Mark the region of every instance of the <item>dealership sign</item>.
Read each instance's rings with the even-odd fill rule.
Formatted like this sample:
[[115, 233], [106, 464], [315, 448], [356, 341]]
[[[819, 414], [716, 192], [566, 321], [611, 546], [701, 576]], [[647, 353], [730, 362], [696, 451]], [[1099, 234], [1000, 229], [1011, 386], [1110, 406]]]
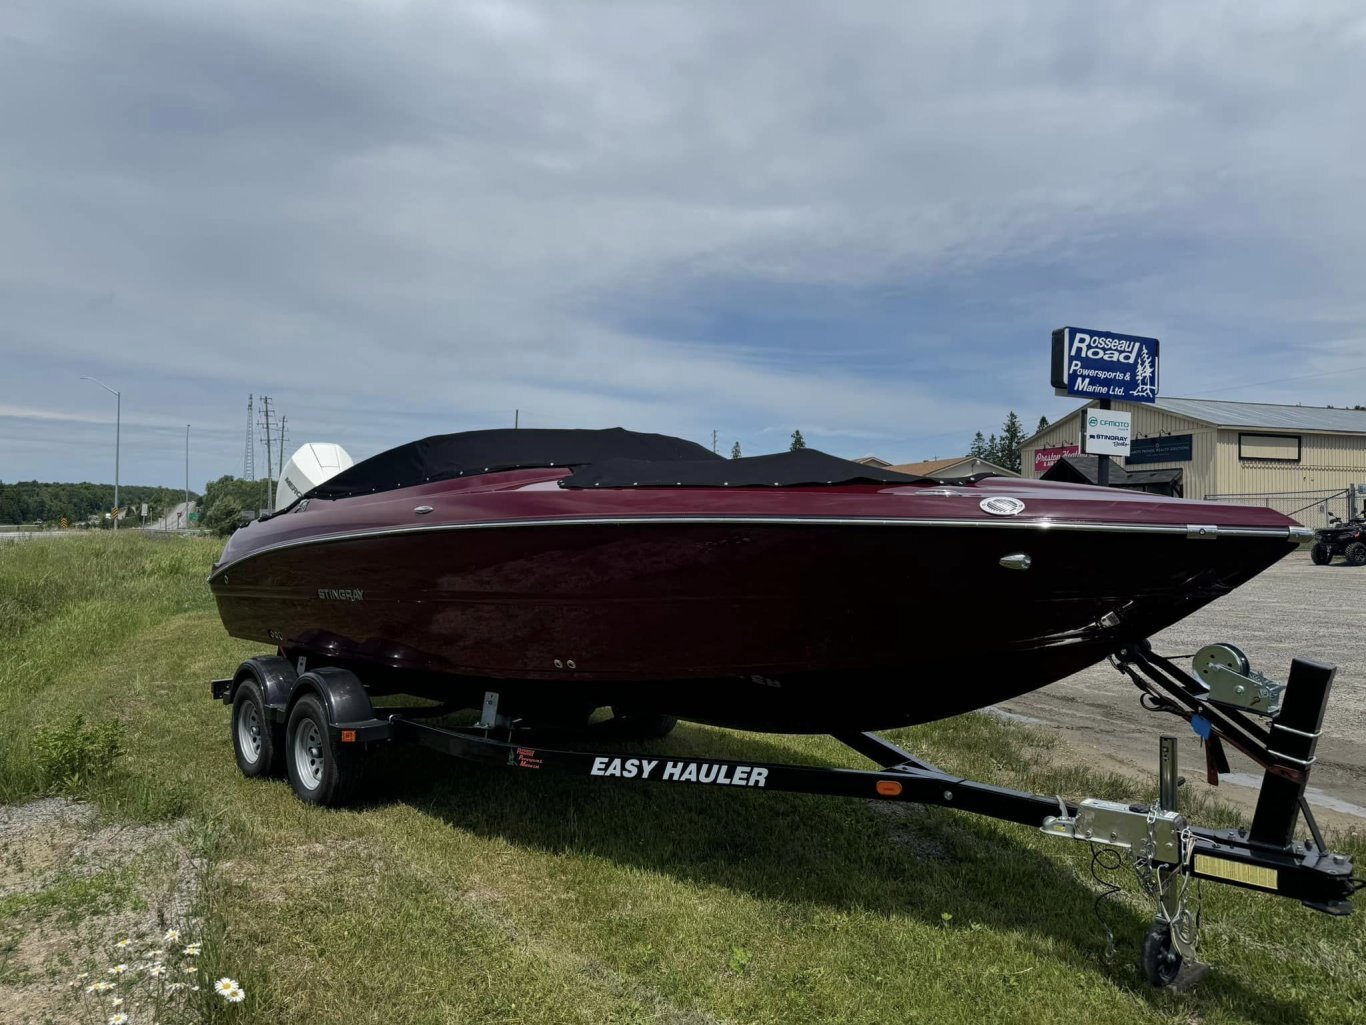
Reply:
[[1084, 449], [1087, 454], [1128, 456], [1130, 452], [1131, 422], [1130, 413], [1106, 409], [1092, 408], [1084, 411]]
[[1063, 327], [1052, 332], [1052, 385], [1062, 394], [1103, 399], [1116, 399], [1139, 402], [1154, 402], [1158, 394], [1158, 339], [1071, 327]]
[[1065, 457], [1079, 454], [1080, 450], [1078, 445], [1067, 445], [1055, 447], [1035, 449], [1034, 454], [1034, 468], [1036, 473], [1043, 473], [1050, 469], [1061, 459]]
[[1132, 441], [1125, 465], [1131, 465], [1164, 462], [1190, 462], [1193, 458], [1193, 436], [1189, 434], [1151, 437]]

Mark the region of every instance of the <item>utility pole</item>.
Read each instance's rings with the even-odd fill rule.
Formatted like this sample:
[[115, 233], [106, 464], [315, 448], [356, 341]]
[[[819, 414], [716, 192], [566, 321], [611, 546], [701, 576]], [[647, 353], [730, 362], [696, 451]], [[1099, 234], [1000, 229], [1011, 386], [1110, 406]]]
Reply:
[[276, 475], [277, 480], [283, 476], [283, 472], [285, 459], [287, 428], [287, 417], [282, 415], [279, 422], [279, 458], [278, 463], [279, 467], [279, 471]]
[[185, 479], [184, 498], [185, 518], [188, 527], [190, 514], [189, 505], [189, 490], [188, 486], [189, 478], [189, 452], [190, 424], [186, 424], [186, 431], [185, 454]]
[[520, 410], [516, 409], [514, 413], [514, 429], [519, 429], [519, 416]]
[[82, 376], [81, 380], [89, 380], [116, 396], [116, 448], [114, 494], [113, 529], [117, 531], [120, 508], [119, 503], [119, 464], [121, 420], [121, 392], [109, 387], [102, 382], [92, 377]]
[[713, 429], [712, 450], [714, 454], [717, 453], [717, 439], [718, 431], [715, 429]]
[[267, 512], [272, 511], [274, 505], [273, 488], [273, 453], [271, 431], [273, 412], [271, 406], [271, 397], [263, 395], [260, 402], [261, 410], [260, 421], [264, 431], [264, 442], [266, 446], [266, 472], [265, 479], [267, 496], [266, 507]]

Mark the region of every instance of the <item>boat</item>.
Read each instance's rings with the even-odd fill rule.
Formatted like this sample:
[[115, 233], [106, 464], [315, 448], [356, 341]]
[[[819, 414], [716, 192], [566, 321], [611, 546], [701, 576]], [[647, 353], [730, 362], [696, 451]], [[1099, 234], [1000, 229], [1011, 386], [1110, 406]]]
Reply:
[[1271, 509], [1193, 501], [1098, 487], [985, 475], [953, 480], [911, 477], [810, 450], [728, 460], [686, 439], [613, 430], [487, 430], [429, 437], [356, 463], [300, 492], [286, 507], [233, 533], [209, 580], [224, 626], [235, 637], [269, 643], [301, 671], [331, 666], [353, 671], [373, 694], [401, 693], [475, 709], [491, 690], [509, 715], [572, 720], [602, 706], [629, 716], [666, 716], [755, 731], [833, 733], [894, 728], [977, 710], [1050, 684], [1142, 641], [1251, 579], [1296, 548], [1312, 532]]

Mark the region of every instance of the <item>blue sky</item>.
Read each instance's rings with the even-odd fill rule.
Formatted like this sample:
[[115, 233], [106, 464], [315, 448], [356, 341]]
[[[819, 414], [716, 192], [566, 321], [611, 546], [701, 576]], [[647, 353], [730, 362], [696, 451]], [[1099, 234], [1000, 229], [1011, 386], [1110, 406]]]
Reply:
[[423, 434], [504, 425], [626, 427], [741, 444], [749, 455], [784, 447], [794, 427], [827, 452], [908, 460], [958, 454], [1014, 407], [1030, 425], [1074, 408], [1048, 387], [1049, 331], [1070, 323], [1162, 338], [1164, 394], [1311, 404], [1366, 402], [1366, 15], [1357, 4], [1051, 4], [759, 3], [245, 2], [223, 6], [164, 0], [0, 3], [0, 479], [111, 479], [114, 398], [79, 377], [90, 374], [123, 391], [122, 481], [179, 485], [190, 422], [192, 486], [241, 468], [247, 393], [270, 393], [289, 419], [292, 442], [338, 440], [358, 458]]

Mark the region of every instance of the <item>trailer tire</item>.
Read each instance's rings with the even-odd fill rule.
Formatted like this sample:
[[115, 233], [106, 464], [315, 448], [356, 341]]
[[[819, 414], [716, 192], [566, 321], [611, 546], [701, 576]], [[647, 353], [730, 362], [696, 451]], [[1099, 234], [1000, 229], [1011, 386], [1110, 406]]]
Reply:
[[1316, 565], [1325, 565], [1330, 564], [1333, 556], [1330, 546], [1322, 542], [1318, 542], [1313, 545], [1310, 551], [1311, 562]]
[[354, 748], [332, 742], [327, 714], [321, 699], [313, 693], [306, 693], [297, 700], [290, 712], [286, 734], [284, 758], [289, 779], [297, 797], [305, 803], [339, 808], [351, 798], [358, 775], [360, 757]]
[[269, 718], [266, 712], [261, 687], [255, 679], [247, 678], [239, 684], [233, 699], [231, 723], [234, 754], [239, 769], [247, 778], [278, 777], [281, 773], [281, 753], [283, 733]]
[[1359, 566], [1366, 565], [1366, 542], [1357, 541], [1347, 546], [1344, 553], [1348, 563], [1355, 566]]
[[1165, 922], [1155, 922], [1146, 933], [1142, 947], [1142, 968], [1149, 982], [1156, 988], [1166, 988], [1172, 985], [1177, 979], [1182, 966], [1183, 956], [1177, 951], [1173, 942], [1170, 925]]

